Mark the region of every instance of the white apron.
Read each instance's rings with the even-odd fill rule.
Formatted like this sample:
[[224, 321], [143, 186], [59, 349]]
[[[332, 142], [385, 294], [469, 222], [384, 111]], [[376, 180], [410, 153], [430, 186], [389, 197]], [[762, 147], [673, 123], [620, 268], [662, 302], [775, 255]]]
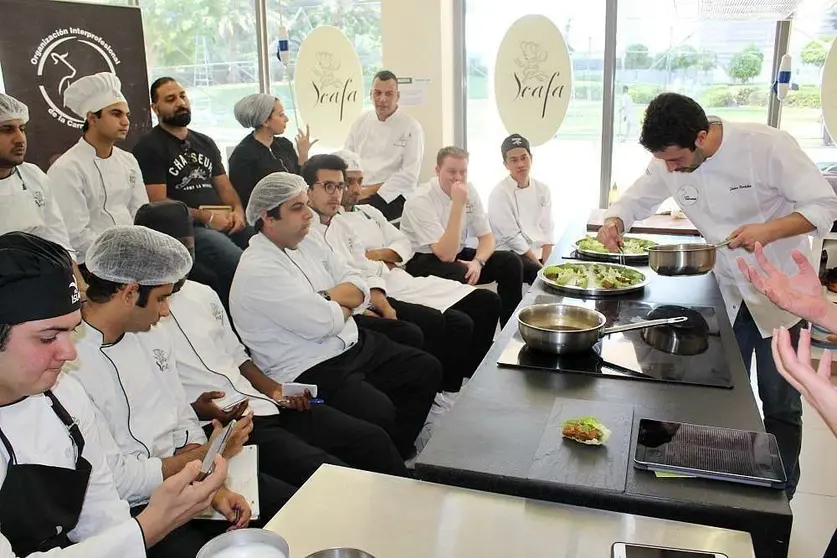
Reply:
[[19, 170], [15, 167], [14, 172], [21, 182], [21, 189], [14, 189], [8, 194], [0, 194], [0, 235], [13, 231], [32, 232], [45, 225], [40, 208], [32, 192], [27, 189]]

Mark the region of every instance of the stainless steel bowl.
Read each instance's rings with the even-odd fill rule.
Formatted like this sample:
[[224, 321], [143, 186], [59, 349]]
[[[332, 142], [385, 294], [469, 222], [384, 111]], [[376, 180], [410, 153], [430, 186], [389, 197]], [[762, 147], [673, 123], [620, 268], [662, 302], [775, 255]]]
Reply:
[[305, 558], [375, 558], [374, 556], [362, 550], [351, 548], [334, 548], [318, 551], [309, 555]]
[[710, 244], [671, 244], [654, 246], [649, 248], [649, 265], [651, 269], [660, 275], [669, 276], [681, 276], [702, 275], [711, 271], [715, 265], [717, 246]]
[[[290, 558], [289, 546], [283, 537], [273, 532], [262, 529], [248, 528], [227, 532], [214, 538], [204, 545], [198, 553], [196, 558], [213, 558], [222, 552], [232, 549], [239, 550], [241, 558], [247, 558], [247, 548], [262, 548], [266, 546], [281, 552], [285, 558]], [[259, 556], [266, 556], [262, 552]], [[234, 552], [229, 553], [235, 557]]]

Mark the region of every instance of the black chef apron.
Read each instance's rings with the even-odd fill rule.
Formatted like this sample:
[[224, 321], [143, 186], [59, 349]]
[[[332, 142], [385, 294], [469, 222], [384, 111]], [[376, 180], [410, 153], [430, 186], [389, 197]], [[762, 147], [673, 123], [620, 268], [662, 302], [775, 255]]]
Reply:
[[0, 531], [9, 541], [16, 556], [26, 556], [35, 552], [44, 552], [57, 547], [65, 548], [72, 544], [67, 535], [76, 525], [82, 509], [92, 467], [82, 456], [84, 440], [77, 424], [53, 394], [49, 390], [44, 394], [49, 398], [53, 411], [67, 428], [76, 452], [75, 469], [34, 464], [18, 464], [15, 453], [6, 435], [0, 429], [0, 438], [10, 457], [5, 479], [0, 490]]

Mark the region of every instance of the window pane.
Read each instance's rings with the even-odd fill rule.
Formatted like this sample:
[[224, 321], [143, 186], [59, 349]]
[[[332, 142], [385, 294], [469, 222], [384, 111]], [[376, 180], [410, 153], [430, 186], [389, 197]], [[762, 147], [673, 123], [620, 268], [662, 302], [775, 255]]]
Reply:
[[804, 0], [797, 12], [792, 23], [789, 52], [793, 60], [792, 82], [798, 84], [800, 90], [791, 92], [782, 104], [781, 128], [793, 135], [812, 160], [823, 168], [832, 169], [837, 174], [837, 148], [824, 126], [819, 94], [825, 57], [828, 53], [837, 30], [837, 5], [825, 11], [822, 0]]
[[[645, 0], [619, 0], [617, 44], [616, 103], [614, 117], [613, 183], [618, 192], [611, 192], [611, 199], [628, 188], [644, 171], [651, 156], [637, 143], [644, 111], [649, 101], [660, 92], [673, 91], [687, 95], [698, 101], [709, 114], [733, 121], [767, 123], [767, 99], [773, 79], [771, 68], [775, 35], [775, 21], [703, 21], [699, 19], [696, 6], [686, 2], [662, 3], [650, 12]], [[670, 199], [663, 205], [663, 209], [676, 207]]]
[[543, 145], [533, 148], [533, 176], [547, 182], [552, 188], [556, 221], [560, 227], [569, 215], [585, 214], [598, 205], [600, 177], [603, 59], [605, 36], [605, 0], [590, 0], [583, 2], [556, 2], [552, 0], [523, 0], [504, 4], [499, 18], [497, 3], [489, 0], [467, 0], [466, 5], [466, 50], [468, 74], [467, 120], [466, 124], [467, 146], [470, 153], [469, 178], [486, 201], [494, 186], [507, 175], [500, 153], [501, 142], [508, 134], [500, 120], [493, 96], [493, 70], [498, 47], [510, 25], [520, 17], [529, 14], [542, 14], [551, 19], [563, 34], [569, 50], [573, 66], [574, 92], [565, 119], [555, 137]]
[[174, 77], [186, 87], [192, 106], [192, 128], [213, 138], [225, 157], [228, 147], [234, 147], [246, 133], [233, 116], [233, 105], [242, 97], [259, 91], [257, 64], [257, 46], [255, 14], [253, 0], [141, 0], [150, 82], [162, 76]]
[[[341, 29], [353, 44], [364, 71], [364, 92], [368, 93], [372, 78], [382, 67], [381, 16], [381, 0], [267, 0], [268, 22], [268, 48], [270, 63], [271, 92], [281, 98], [290, 119], [284, 135], [290, 139], [296, 136], [298, 124], [285, 68], [276, 57], [279, 27], [283, 23], [289, 30], [291, 61], [296, 61], [300, 45], [307, 35], [319, 25], [331, 25]], [[312, 151], [335, 150], [343, 146], [326, 146], [318, 143]], [[364, 94], [364, 108], [371, 108], [368, 94]], [[311, 130], [312, 139], [317, 138], [317, 130]]]

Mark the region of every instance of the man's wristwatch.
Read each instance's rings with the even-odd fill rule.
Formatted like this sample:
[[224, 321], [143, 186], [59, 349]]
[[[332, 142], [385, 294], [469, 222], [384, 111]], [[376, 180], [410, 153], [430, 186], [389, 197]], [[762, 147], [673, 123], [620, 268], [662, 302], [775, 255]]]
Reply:
[[481, 267], [485, 267], [487, 261], [481, 258], [474, 258], [475, 261], [480, 264]]
[[326, 301], [331, 301], [332, 299], [330, 295], [326, 290], [321, 290], [323, 291], [319, 291], [318, 294], [323, 297]]

